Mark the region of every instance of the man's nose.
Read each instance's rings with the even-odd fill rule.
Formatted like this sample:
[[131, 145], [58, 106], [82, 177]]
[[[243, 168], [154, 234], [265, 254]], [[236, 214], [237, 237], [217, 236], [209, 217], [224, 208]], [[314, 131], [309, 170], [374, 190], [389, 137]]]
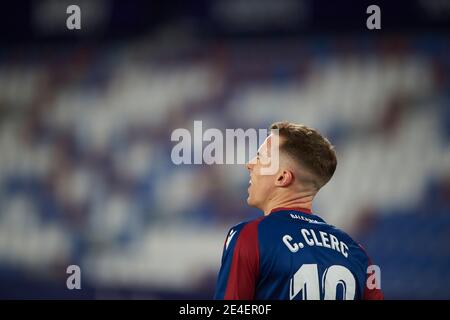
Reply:
[[253, 167], [253, 164], [251, 162], [247, 162], [246, 165], [247, 170], [251, 171]]

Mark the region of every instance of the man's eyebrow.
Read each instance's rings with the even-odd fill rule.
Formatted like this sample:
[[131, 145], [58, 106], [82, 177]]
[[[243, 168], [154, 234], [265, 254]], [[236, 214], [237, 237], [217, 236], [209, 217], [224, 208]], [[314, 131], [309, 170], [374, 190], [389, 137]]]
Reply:
[[257, 156], [261, 155], [259, 154], [261, 153], [257, 152]]

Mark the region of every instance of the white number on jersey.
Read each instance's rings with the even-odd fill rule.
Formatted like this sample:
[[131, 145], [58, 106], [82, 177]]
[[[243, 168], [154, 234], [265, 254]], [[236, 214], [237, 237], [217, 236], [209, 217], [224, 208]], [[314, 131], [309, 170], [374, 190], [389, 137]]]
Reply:
[[343, 300], [352, 300], [355, 298], [356, 282], [354, 276], [346, 267], [339, 265], [333, 265], [326, 269], [322, 276], [322, 282], [320, 286], [319, 281], [319, 277], [317, 264], [304, 264], [299, 268], [290, 281], [290, 301], [300, 293], [303, 300], [320, 300], [321, 289], [325, 300], [333, 300], [337, 299], [337, 286], [341, 285], [343, 289]]

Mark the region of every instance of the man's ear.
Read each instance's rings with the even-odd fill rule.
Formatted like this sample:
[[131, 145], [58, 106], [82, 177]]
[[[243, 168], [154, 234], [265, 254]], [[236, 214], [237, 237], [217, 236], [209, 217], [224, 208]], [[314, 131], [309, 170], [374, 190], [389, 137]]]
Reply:
[[294, 176], [292, 172], [288, 170], [283, 170], [277, 175], [275, 183], [276, 186], [285, 187], [286, 187], [293, 183], [294, 179]]

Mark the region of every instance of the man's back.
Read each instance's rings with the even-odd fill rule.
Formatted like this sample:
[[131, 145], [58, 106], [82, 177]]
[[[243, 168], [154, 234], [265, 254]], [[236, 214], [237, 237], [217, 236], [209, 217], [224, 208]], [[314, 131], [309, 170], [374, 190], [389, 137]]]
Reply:
[[215, 297], [217, 299], [382, 299], [382, 292], [376, 289], [370, 290], [366, 286], [368, 274], [367, 269], [371, 262], [363, 249], [345, 233], [338, 229], [325, 223], [322, 219], [305, 210], [285, 209], [279, 208], [272, 211], [269, 215], [247, 222], [242, 223], [232, 228], [225, 243], [221, 269], [219, 275]]

